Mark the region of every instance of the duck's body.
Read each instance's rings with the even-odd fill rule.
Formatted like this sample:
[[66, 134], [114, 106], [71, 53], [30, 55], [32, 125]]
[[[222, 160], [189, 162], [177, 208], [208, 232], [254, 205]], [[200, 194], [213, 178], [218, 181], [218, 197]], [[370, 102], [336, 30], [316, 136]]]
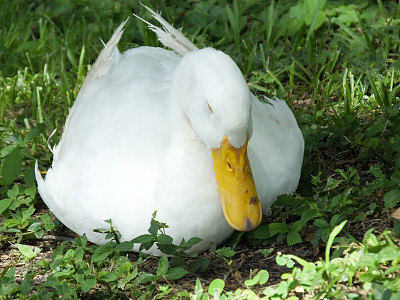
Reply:
[[[248, 98], [239, 103], [225, 103], [227, 116], [232, 115], [245, 123], [242, 127], [226, 123], [225, 120], [209, 121], [229, 127], [225, 135], [234, 147], [239, 148], [245, 143], [246, 134], [251, 135], [251, 117], [247, 111], [252, 113], [253, 133], [248, 145], [248, 154], [262, 208], [266, 211], [279, 194], [295, 192], [299, 179], [304, 145], [302, 136], [292, 113], [284, 101], [275, 100], [268, 104], [263, 104], [250, 94], [234, 63], [223, 53], [210, 48], [188, 52], [182, 57], [161, 48], [140, 47], [121, 54], [115, 49], [122, 31], [120, 27], [108, 44], [85, 81], [68, 118], [60, 144], [55, 148], [52, 168], [47, 171], [46, 180], [42, 179], [38, 171], [36, 175], [41, 196], [53, 213], [69, 228], [80, 235], [86, 234], [90, 241], [100, 244], [105, 242], [103, 234], [95, 233], [92, 229], [108, 227], [104, 220], [110, 219], [122, 235], [122, 240], [129, 240], [147, 232], [153, 211], [157, 211], [157, 219], [170, 225], [166, 233], [174, 238], [174, 242], [178, 243], [184, 238], [198, 237], [204, 240], [191, 251], [199, 252], [209, 248], [210, 242], [219, 243], [228, 237], [234, 230], [228, 224], [224, 216], [215, 174], [211, 149], [220, 146], [215, 142], [223, 137], [215, 130], [218, 139], [207, 138], [208, 131], [197, 133], [207, 118], [217, 118], [222, 106], [211, 99], [206, 102], [210, 110], [206, 116], [196, 119], [197, 110], [191, 111], [192, 106], [183, 109], [179, 97], [191, 88], [190, 69], [186, 67], [192, 62], [208, 64], [211, 71], [206, 77], [222, 71], [223, 80], [236, 95], [242, 93]], [[206, 78], [211, 89], [221, 88], [221, 81]], [[202, 72], [202, 66], [193, 66], [198, 72]], [[200, 94], [206, 97], [208, 92], [201, 90]]]

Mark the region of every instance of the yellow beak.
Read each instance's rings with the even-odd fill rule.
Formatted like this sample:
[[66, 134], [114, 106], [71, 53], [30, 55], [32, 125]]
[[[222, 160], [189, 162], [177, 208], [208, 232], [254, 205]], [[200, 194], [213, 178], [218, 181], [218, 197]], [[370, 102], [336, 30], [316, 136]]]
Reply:
[[239, 231], [249, 231], [255, 228], [260, 224], [262, 217], [262, 209], [258, 198], [256, 189], [247, 153], [248, 137], [242, 147], [236, 148], [230, 144], [227, 136], [224, 136], [219, 148], [212, 150], [213, 163], [224, 215], [230, 226]]

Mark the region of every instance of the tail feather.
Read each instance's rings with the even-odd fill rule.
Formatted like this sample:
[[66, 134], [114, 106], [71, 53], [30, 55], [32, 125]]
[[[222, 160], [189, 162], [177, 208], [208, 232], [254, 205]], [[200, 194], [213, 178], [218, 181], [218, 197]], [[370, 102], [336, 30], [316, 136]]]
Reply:
[[124, 31], [124, 27], [128, 19], [122, 23], [115, 31], [110, 40], [105, 44], [103, 49], [86, 77], [84, 82], [81, 88], [81, 90], [89, 83], [97, 78], [104, 76], [108, 71], [112, 63], [118, 58], [119, 52], [117, 48], [117, 45]]
[[143, 5], [162, 26], [161, 28], [154, 25], [134, 14], [134, 16], [141, 20], [149, 25], [149, 29], [155, 32], [160, 42], [165, 46], [171, 49], [181, 56], [182, 56], [186, 53], [194, 50], [198, 50], [198, 48], [178, 30], [176, 29], [157, 13], [148, 7]]

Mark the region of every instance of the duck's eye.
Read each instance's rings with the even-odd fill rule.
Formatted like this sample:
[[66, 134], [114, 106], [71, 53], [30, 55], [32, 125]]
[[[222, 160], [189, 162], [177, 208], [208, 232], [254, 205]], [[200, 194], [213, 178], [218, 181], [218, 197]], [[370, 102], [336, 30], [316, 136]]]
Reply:
[[229, 161], [227, 161], [227, 167], [229, 171], [232, 171], [233, 170], [231, 165]]
[[210, 112], [213, 113], [213, 110], [207, 100], [206, 103]]

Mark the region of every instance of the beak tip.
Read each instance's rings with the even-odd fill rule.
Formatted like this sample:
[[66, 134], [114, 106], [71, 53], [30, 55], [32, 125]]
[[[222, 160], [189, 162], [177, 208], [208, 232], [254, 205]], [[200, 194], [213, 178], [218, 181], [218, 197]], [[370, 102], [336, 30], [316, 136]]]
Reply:
[[249, 231], [253, 230], [256, 226], [254, 226], [253, 222], [248, 218], [246, 218], [244, 224], [244, 230], [242, 231]]

